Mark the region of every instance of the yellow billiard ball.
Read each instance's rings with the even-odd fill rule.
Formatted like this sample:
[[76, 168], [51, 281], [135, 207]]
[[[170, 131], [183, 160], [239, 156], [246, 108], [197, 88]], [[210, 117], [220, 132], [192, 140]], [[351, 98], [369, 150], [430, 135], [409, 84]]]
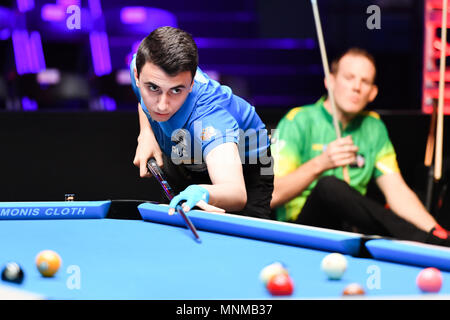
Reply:
[[37, 256], [36, 257], [36, 265], [38, 269], [42, 276], [47, 277], [52, 277], [59, 269], [61, 265], [62, 261], [59, 255], [55, 252], [51, 250], [45, 250], [40, 252], [39, 252]]

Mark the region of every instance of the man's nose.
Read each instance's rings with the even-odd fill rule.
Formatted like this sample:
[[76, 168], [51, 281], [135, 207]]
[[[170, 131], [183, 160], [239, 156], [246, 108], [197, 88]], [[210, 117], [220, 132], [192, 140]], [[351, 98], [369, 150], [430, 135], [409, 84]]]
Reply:
[[361, 89], [362, 81], [360, 80], [354, 80], [353, 83], [352, 87], [353, 89], [354, 90], [359, 92]]
[[162, 94], [157, 104], [157, 112], [164, 113], [169, 109], [169, 100], [166, 94]]

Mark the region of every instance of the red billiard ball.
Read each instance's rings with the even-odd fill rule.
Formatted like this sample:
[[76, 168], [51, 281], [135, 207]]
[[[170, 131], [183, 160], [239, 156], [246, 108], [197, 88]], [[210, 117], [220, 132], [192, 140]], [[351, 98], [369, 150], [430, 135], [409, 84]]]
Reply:
[[267, 283], [267, 288], [270, 293], [275, 296], [287, 295], [291, 295], [293, 292], [294, 288], [294, 284], [292, 280], [288, 274], [284, 273], [280, 273], [272, 277]]
[[352, 283], [348, 285], [347, 285], [342, 293], [343, 296], [352, 296], [365, 295], [365, 291], [361, 285], [357, 283]]
[[416, 279], [416, 283], [419, 288], [424, 292], [436, 293], [440, 291], [442, 284], [443, 281], [441, 273], [437, 268], [430, 267], [430, 268], [423, 269], [418, 275]]

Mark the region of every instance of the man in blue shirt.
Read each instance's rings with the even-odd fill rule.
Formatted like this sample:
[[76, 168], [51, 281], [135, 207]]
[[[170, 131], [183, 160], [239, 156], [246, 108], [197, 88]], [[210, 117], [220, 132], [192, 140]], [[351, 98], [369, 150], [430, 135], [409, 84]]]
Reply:
[[222, 85], [212, 79], [198, 67], [198, 51], [195, 43], [189, 34], [179, 29], [170, 27], [163, 27], [155, 30], [142, 41], [130, 67], [133, 89], [139, 101], [138, 107], [140, 130], [134, 164], [140, 168], [140, 177], [150, 176], [145, 165], [152, 156], [168, 175], [169, 184], [180, 194], [171, 201], [169, 213], [173, 215], [175, 206], [183, 200], [183, 210], [188, 211], [196, 205], [205, 211], [239, 213], [245, 215], [266, 218], [270, 217], [270, 204], [273, 187], [272, 159], [270, 155], [268, 134], [265, 126], [251, 105], [241, 98], [233, 94], [230, 88]]

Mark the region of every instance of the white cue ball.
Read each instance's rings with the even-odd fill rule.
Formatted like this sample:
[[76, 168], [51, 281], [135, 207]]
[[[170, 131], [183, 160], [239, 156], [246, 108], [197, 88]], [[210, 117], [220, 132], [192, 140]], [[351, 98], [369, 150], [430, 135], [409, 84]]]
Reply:
[[340, 280], [347, 268], [347, 261], [344, 255], [343, 255], [339, 253], [331, 253], [324, 257], [321, 263], [321, 268], [325, 273], [329, 279], [336, 280]]

